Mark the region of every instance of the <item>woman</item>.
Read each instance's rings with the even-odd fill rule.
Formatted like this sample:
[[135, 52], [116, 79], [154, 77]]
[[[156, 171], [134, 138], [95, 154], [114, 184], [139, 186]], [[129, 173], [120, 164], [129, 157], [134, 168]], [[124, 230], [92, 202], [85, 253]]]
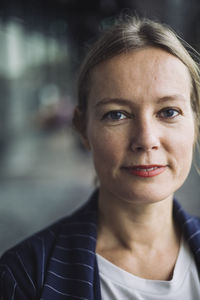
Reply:
[[79, 102], [74, 114], [73, 122], [87, 148], [91, 151], [99, 181], [99, 187], [85, 206], [71, 216], [62, 220], [6, 252], [1, 259], [1, 299], [72, 299], [112, 299], [200, 299], [199, 271], [200, 267], [200, 219], [188, 216], [173, 197], [174, 192], [183, 184], [190, 170], [194, 148], [198, 137], [200, 107], [199, 70], [195, 62], [173, 32], [169, 28], [153, 21], [131, 18], [114, 26], [105, 32], [90, 51], [82, 66], [79, 81]]

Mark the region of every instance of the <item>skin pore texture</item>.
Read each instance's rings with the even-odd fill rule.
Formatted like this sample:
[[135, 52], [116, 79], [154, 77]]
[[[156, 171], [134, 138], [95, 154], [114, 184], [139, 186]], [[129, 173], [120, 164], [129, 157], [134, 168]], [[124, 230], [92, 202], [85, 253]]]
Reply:
[[191, 87], [191, 80], [188, 70], [180, 60], [162, 49], [149, 47], [116, 56], [100, 64], [93, 69], [91, 75], [91, 87], [88, 99], [87, 124], [87, 131], [83, 139], [92, 153], [95, 167], [100, 182], [99, 205], [99, 220], [98, 229], [97, 252], [116, 265], [133, 274], [143, 278], [157, 280], [168, 280], [172, 278], [174, 266], [179, 252], [180, 236], [172, 217], [172, 201], [174, 192], [181, 186], [187, 177], [191, 167], [194, 139], [194, 119], [190, 101]]

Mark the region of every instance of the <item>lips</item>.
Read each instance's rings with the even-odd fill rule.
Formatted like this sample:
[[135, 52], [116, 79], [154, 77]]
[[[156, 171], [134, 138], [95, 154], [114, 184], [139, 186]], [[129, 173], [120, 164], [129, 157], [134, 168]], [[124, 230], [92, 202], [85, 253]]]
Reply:
[[125, 168], [130, 174], [141, 177], [151, 177], [156, 176], [162, 173], [166, 170], [167, 166], [165, 165], [135, 165], [137, 166], [125, 167]]

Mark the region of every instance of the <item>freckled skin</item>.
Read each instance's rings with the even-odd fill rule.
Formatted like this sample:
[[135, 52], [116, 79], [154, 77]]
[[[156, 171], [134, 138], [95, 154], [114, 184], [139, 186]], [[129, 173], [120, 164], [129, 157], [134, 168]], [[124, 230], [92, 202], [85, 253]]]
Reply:
[[[89, 94], [88, 105], [87, 137], [93, 157], [95, 166], [100, 182], [100, 193], [104, 195], [104, 199], [117, 199], [121, 201], [136, 203], [154, 203], [166, 199], [172, 199], [173, 194], [183, 183], [187, 177], [190, 170], [192, 160], [194, 137], [194, 121], [190, 101], [190, 93], [191, 85], [190, 78], [187, 68], [179, 59], [163, 50], [154, 48], [146, 48], [117, 56], [98, 65], [92, 72], [91, 89]], [[167, 166], [166, 170], [157, 176], [150, 178], [143, 178], [132, 175], [123, 168], [126, 165], [159, 164]], [[114, 122], [102, 118], [109, 110], [121, 110], [129, 113], [133, 117]], [[158, 112], [164, 108], [174, 106], [182, 112], [171, 120], [162, 119]], [[118, 98], [128, 100], [129, 104], [109, 104], [97, 109], [97, 104], [105, 98], [113, 99]], [[159, 102], [159, 99], [178, 94], [180, 99]]]

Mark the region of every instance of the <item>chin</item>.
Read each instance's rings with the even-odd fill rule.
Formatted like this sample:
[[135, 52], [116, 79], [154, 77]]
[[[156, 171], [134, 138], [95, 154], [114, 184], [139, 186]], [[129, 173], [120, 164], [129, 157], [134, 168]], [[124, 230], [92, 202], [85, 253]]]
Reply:
[[108, 200], [110, 196], [111, 197], [115, 200], [116, 199], [121, 202], [136, 203], [141, 204], [156, 203], [160, 201], [166, 200], [173, 199], [174, 192], [178, 189], [179, 185], [175, 186], [174, 184], [166, 184], [167, 181], [163, 182], [162, 181], [158, 182], [136, 182], [136, 180], [133, 184], [133, 182], [128, 182], [124, 183], [120, 182], [107, 186], [104, 190], [105, 193], [107, 193], [108, 198], [105, 196]]
[[155, 190], [146, 190], [148, 191], [143, 190], [142, 192], [132, 191], [124, 191], [124, 194], [122, 190], [121, 193], [118, 193], [118, 198], [122, 199], [125, 202], [139, 204], [151, 204], [166, 200], [172, 200], [173, 198], [173, 192], [169, 193], [169, 191], [167, 192], [164, 191], [160, 192], [156, 192]]

